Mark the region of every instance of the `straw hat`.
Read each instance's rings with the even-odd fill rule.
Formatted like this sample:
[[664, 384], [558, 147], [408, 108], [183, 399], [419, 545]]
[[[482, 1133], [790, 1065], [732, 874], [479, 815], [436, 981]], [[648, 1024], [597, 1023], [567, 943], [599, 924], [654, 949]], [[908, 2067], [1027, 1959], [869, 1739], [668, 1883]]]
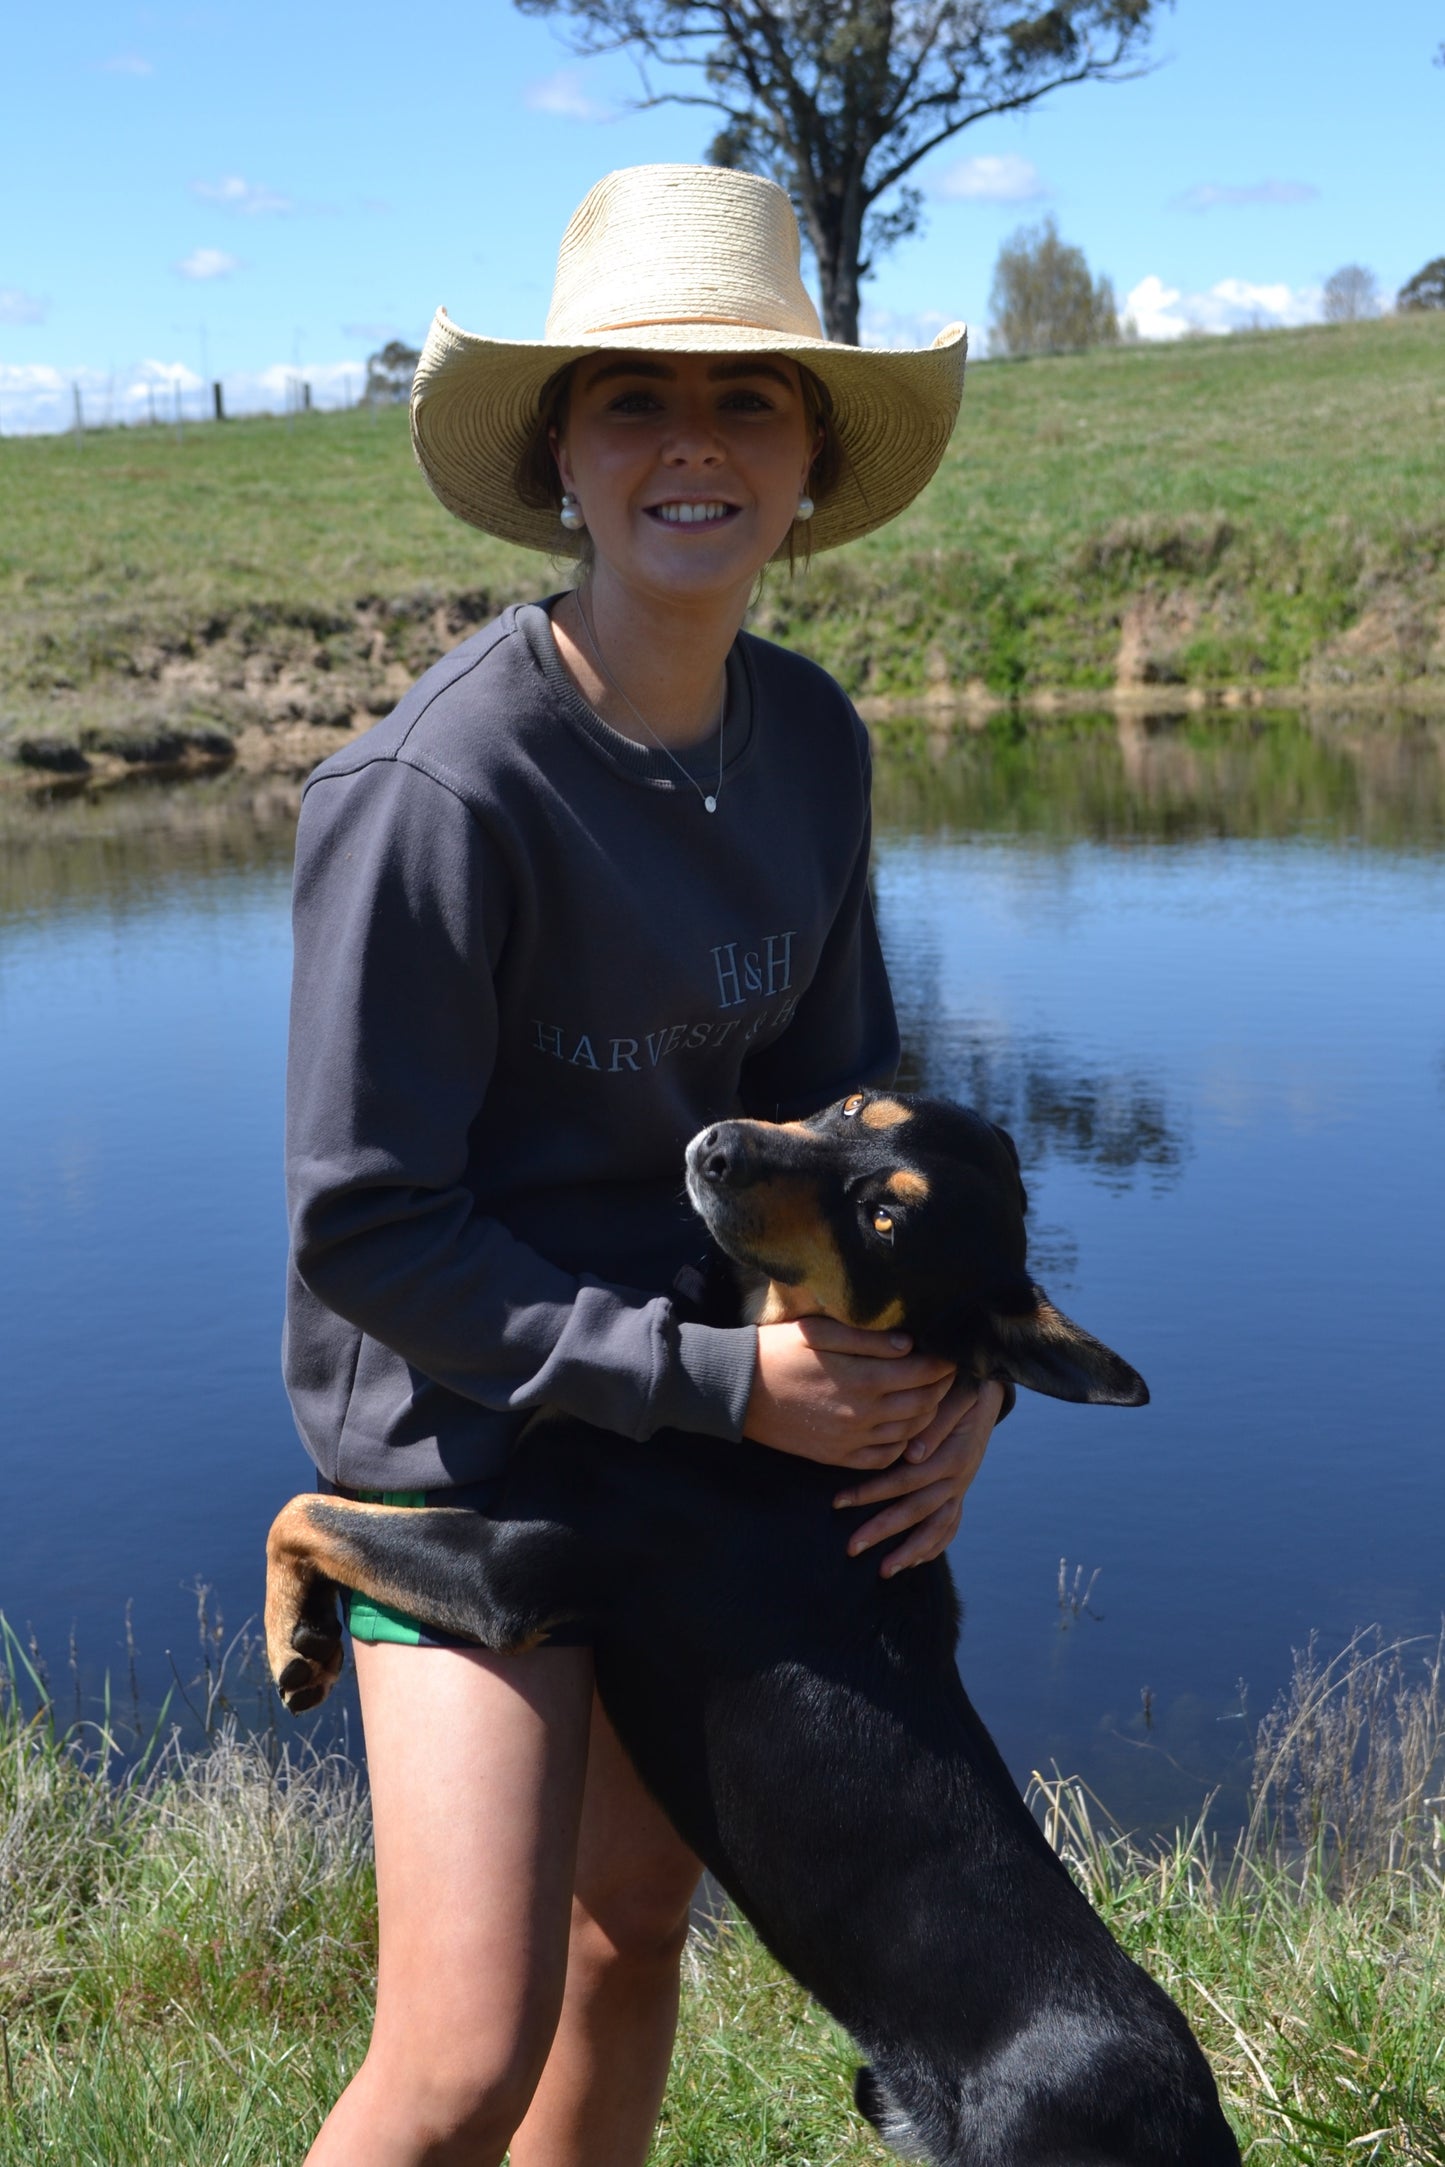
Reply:
[[413, 444], [430, 487], [448, 511], [488, 532], [554, 554], [577, 554], [579, 541], [550, 509], [530, 508], [518, 495], [515, 469], [540, 420], [540, 393], [565, 363], [602, 349], [687, 354], [756, 352], [789, 356], [811, 369], [832, 394], [834, 430], [845, 456], [842, 474], [811, 522], [812, 547], [830, 548], [862, 535], [901, 512], [932, 476], [948, 443], [961, 397], [967, 341], [964, 325], [951, 324], [925, 350], [868, 350], [827, 341], [801, 278], [799, 230], [787, 194], [773, 182], [751, 174], [709, 166], [654, 164], [614, 171], [592, 188], [564, 232], [544, 338], [535, 342], [493, 340], [463, 331], [438, 309], [414, 378], [411, 409]]

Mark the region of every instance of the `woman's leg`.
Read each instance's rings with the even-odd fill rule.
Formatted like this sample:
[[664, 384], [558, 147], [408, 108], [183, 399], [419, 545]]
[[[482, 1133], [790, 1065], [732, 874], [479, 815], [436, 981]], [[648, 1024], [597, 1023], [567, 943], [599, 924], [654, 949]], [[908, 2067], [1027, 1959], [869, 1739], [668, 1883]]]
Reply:
[[375, 1833], [380, 1938], [375, 2026], [366, 2058], [323, 2126], [307, 2159], [311, 2167], [496, 2167], [524, 2113], [548, 2054], [562, 2000], [593, 1691], [590, 1651], [560, 1648], [514, 1655], [353, 1643], [366, 1737]]
[[511, 2145], [511, 2167], [643, 2167], [668, 2074], [678, 2006], [679, 1966], [700, 1866], [638, 1781], [600, 1704], [594, 1704], [563, 2009], [550, 2055], [529, 2109]]

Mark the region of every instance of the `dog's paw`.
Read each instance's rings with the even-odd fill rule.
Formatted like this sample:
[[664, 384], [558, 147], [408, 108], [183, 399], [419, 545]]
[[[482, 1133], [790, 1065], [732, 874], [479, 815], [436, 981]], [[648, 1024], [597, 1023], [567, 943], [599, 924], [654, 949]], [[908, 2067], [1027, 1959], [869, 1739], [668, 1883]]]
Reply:
[[304, 1619], [291, 1635], [294, 1652], [277, 1672], [276, 1681], [283, 1702], [292, 1714], [301, 1714], [320, 1704], [335, 1685], [342, 1671], [344, 1658], [339, 1623], [335, 1632], [329, 1633]]
[[321, 1704], [336, 1683], [345, 1664], [339, 1618], [334, 1613], [330, 1619], [320, 1619], [313, 1613], [299, 1620], [290, 1634], [290, 1648], [272, 1659], [273, 1674], [283, 1703], [292, 1714], [301, 1714]]

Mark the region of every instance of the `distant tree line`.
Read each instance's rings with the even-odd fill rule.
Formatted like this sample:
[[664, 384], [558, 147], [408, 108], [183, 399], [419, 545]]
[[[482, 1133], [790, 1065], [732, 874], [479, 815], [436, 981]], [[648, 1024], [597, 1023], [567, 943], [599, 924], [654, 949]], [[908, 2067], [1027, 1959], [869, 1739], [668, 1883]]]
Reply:
[[365, 398], [368, 404], [409, 402], [415, 372], [421, 353], [399, 340], [393, 340], [367, 357], [366, 370]]
[[1414, 275], [1400, 291], [1395, 305], [1402, 312], [1414, 312], [1429, 309], [1445, 309], [1445, 255], [1434, 258]]
[[1062, 241], [1052, 216], [1035, 228], [1022, 228], [1002, 245], [995, 268], [990, 298], [990, 351], [1009, 356], [1075, 351], [1120, 340], [1120, 327], [1113, 288], [1107, 277], [1092, 278], [1083, 251]]
[[[1332, 274], [1323, 288], [1323, 311], [1326, 322], [1353, 322], [1375, 316], [1380, 310], [1379, 285], [1374, 273], [1365, 266], [1349, 263]], [[1427, 262], [1399, 291], [1393, 304], [1398, 314], [1445, 308], [1445, 255]]]
[[[1106, 276], [1092, 277], [1082, 250], [1062, 241], [1052, 216], [1033, 228], [1021, 228], [1004, 243], [996, 261], [990, 299], [990, 352], [1004, 356], [1059, 353], [1119, 342], [1120, 336], [1134, 336], [1132, 325], [1120, 323], [1112, 284]], [[1323, 287], [1322, 310], [1326, 323], [1358, 322], [1378, 315], [1381, 308], [1380, 284], [1373, 270], [1353, 262], [1333, 272]], [[1445, 255], [1426, 263], [1400, 290], [1393, 305], [1401, 314], [1445, 308]]]

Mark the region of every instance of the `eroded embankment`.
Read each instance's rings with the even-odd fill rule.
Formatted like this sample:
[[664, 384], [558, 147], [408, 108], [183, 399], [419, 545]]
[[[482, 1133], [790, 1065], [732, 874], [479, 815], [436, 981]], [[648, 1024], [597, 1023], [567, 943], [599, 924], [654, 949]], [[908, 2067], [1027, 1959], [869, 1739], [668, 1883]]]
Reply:
[[[855, 558], [823, 562], [799, 585], [774, 578], [752, 617], [757, 629], [815, 656], [849, 686], [870, 722], [919, 713], [975, 724], [1009, 710], [1053, 714], [1113, 707], [1122, 712], [1280, 706], [1445, 710], [1445, 531], [1399, 535], [1389, 548], [1345, 533], [1272, 552], [1225, 521], [1119, 522], [1046, 585], [1022, 578], [1000, 585], [995, 568], [935, 552], [882, 565]], [[504, 598], [478, 588], [453, 593], [427, 588], [388, 599], [371, 593], [337, 606], [249, 604], [166, 625], [144, 609], [11, 626], [8, 715], [0, 725], [0, 775], [14, 781], [64, 774], [102, 779], [150, 767], [304, 771], [337, 743], [385, 713], [416, 676], [494, 613]]]

